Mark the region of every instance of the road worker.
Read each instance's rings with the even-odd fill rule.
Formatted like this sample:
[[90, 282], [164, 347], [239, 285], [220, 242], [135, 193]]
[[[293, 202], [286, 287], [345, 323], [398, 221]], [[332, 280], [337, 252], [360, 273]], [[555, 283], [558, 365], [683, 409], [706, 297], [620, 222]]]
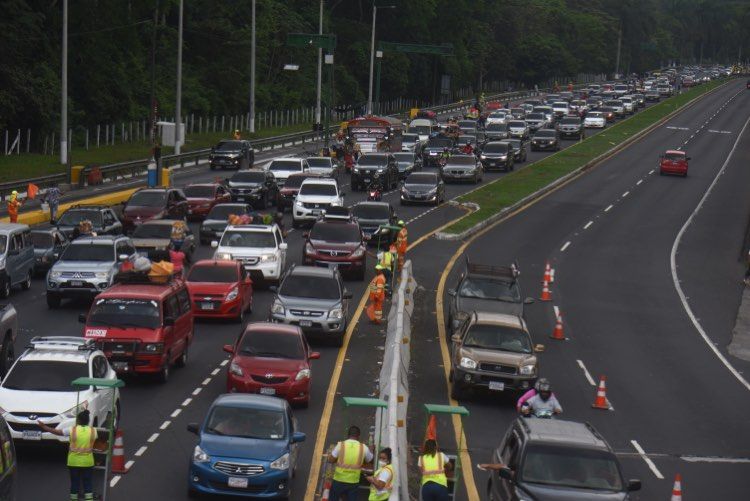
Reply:
[[389, 249], [379, 254], [379, 264], [383, 267], [383, 271], [386, 281], [385, 289], [386, 288], [386, 293], [390, 293], [391, 286], [393, 273], [393, 266], [395, 262], [394, 256]]
[[18, 192], [15, 190], [13, 190], [9, 199], [7, 203], [7, 208], [9, 216], [10, 223], [18, 223], [18, 211], [22, 203], [18, 197]]
[[382, 313], [385, 296], [386, 279], [384, 273], [384, 268], [380, 263], [375, 266], [376, 274], [371, 281], [369, 285], [369, 304], [367, 310], [368, 317], [372, 323], [378, 324], [382, 323]]
[[405, 255], [408, 247], [408, 232], [406, 228], [405, 224], [403, 220], [399, 220], [397, 225], [401, 227], [397, 235], [396, 244], [398, 255], [398, 266], [397, 271], [399, 272], [402, 270], [405, 259]]
[[378, 461], [380, 466], [371, 476], [367, 476], [366, 479], [371, 485], [368, 501], [384, 501], [389, 499], [391, 494], [393, 481], [395, 476], [393, 468], [391, 464], [392, 458], [392, 452], [390, 448], [384, 448], [379, 453]]
[[437, 444], [434, 439], [429, 439], [424, 442], [423, 453], [418, 460], [418, 464], [421, 474], [421, 497], [422, 501], [448, 501], [449, 497], [448, 486], [448, 482], [446, 472], [452, 471], [452, 463], [450, 463], [444, 453], [438, 451]]
[[356, 426], [351, 426], [348, 431], [347, 439], [338, 443], [328, 456], [328, 462], [335, 465], [334, 474], [329, 496], [329, 501], [356, 501], [358, 492], [361, 472], [363, 464], [372, 462], [373, 454], [367, 446], [360, 442], [360, 429]]
[[240, 140], [241, 138], [241, 134], [239, 130], [240, 129], [236, 129], [233, 134], [233, 138], [236, 140]]

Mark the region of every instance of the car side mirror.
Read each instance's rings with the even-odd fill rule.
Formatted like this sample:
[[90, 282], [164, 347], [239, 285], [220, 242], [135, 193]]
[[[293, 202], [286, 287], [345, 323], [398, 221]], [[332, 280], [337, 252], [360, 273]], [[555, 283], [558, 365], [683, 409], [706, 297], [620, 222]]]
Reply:
[[641, 490], [642, 485], [640, 480], [636, 479], [629, 479], [627, 485], [627, 491], [630, 492], [637, 491]]
[[533, 304], [535, 303], [535, 299], [531, 297], [526, 297], [524, 300], [524, 304]]
[[308, 358], [312, 360], [315, 360], [320, 359], [320, 353], [318, 352], [311, 352]]
[[344, 291], [343, 296], [342, 294], [343, 299], [352, 299], [353, 295], [352, 293], [348, 291]]
[[689, 160], [687, 161], [691, 160], [691, 157], [686, 157], [686, 160]]
[[514, 471], [507, 467], [504, 467], [499, 470], [498, 471], [498, 475], [502, 478], [511, 481], [515, 480], [514, 479]]
[[300, 443], [305, 441], [306, 439], [306, 434], [301, 432], [294, 432], [292, 436], [291, 442], [294, 443]]
[[307, 232], [303, 232], [303, 238], [307, 239], [308, 237], [309, 239], [309, 232], [305, 231]]
[[215, 249], [216, 248], [218, 248], [218, 241], [214, 241], [216, 240], [212, 241], [211, 242], [211, 247]]
[[79, 313], [78, 319], [79, 323], [86, 324], [87, 320], [87, 318], [86, 314], [82, 313], [80, 315]]
[[340, 198], [341, 196], [342, 198], [346, 196], [346, 193], [345, 192], [341, 192], [340, 194]]
[[223, 351], [229, 353], [229, 354], [233, 354], [234, 353], [234, 349], [233, 345], [229, 344], [225, 344], [223, 347]]
[[455, 334], [451, 336], [451, 341], [456, 343], [460, 343], [461, 341], [461, 336], [457, 334]]
[[175, 319], [172, 317], [165, 317], [163, 323], [163, 324], [165, 327], [170, 326], [174, 326], [175, 324]]
[[449, 289], [447, 292], [448, 295], [451, 296], [455, 297], [457, 293], [455, 289]]
[[288, 244], [284, 242], [280, 244], [279, 245], [279, 249], [282, 250], [287, 250], [288, 246]]
[[199, 431], [199, 427], [198, 423], [189, 423], [187, 426], [187, 431], [188, 431], [194, 434], [198, 435]]

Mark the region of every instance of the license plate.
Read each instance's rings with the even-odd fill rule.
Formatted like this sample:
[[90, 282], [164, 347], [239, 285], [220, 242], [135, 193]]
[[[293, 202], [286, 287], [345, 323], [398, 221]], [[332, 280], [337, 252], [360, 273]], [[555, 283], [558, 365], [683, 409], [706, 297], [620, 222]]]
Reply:
[[73, 287], [81, 287], [83, 286], [83, 282], [81, 281], [71, 281], [70, 284]]
[[33, 440], [40, 441], [42, 438], [42, 432], [40, 429], [39, 431], [35, 430], [26, 430], [22, 432], [22, 438], [25, 440]]
[[311, 327], [312, 325], [312, 321], [308, 320], [301, 320], [300, 322], [300, 326], [303, 327]]
[[260, 394], [267, 395], [274, 395], [276, 394], [276, 390], [274, 388], [266, 387], [262, 387], [260, 390]]
[[365, 178], [364, 181], [366, 183], [370, 183], [371, 181], [371, 179], [369, 178]]
[[495, 382], [491, 381], [490, 383], [489, 381], [489, 389], [495, 391], [504, 391], [504, 383], [502, 382]]
[[493, 162], [489, 162], [490, 167], [491, 166], [495, 166], [496, 164], [496, 162], [492, 161]]
[[128, 363], [123, 361], [112, 361], [111, 364], [113, 369], [117, 371], [124, 371], [128, 370]]
[[247, 197], [239, 196], [237, 198], [238, 201], [245, 201]]
[[317, 216], [319, 216], [321, 214], [321, 210], [312, 210], [312, 215]]
[[238, 488], [247, 488], [248, 486], [248, 479], [246, 478], [229, 477], [228, 480], [228, 485], [229, 487]]
[[202, 302], [201, 305], [201, 309], [204, 310], [213, 310], [214, 308], [214, 303], [212, 302]]

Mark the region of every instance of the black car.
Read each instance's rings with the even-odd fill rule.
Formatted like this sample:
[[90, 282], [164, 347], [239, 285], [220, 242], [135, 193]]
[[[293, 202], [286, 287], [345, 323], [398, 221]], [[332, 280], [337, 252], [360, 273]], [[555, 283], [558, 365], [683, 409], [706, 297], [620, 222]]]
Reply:
[[230, 215], [234, 215], [241, 216], [250, 213], [250, 206], [244, 203], [226, 203], [224, 204], [219, 204], [213, 207], [205, 219], [201, 222], [199, 233], [199, 239], [201, 244], [207, 244], [214, 240], [219, 240], [228, 224], [228, 219]]
[[514, 169], [514, 152], [511, 146], [507, 141], [493, 141], [486, 144], [482, 150], [480, 157], [480, 161], [486, 170], [502, 170], [509, 171]]
[[209, 156], [210, 169], [225, 168], [248, 169], [252, 167], [254, 163], [254, 151], [249, 141], [245, 140], [230, 140], [221, 140], [216, 146], [211, 149]]
[[375, 245], [381, 247], [390, 245], [395, 239], [397, 232], [386, 226], [394, 226], [398, 220], [397, 216], [393, 207], [387, 202], [367, 201], [358, 203], [351, 207], [351, 214], [358, 220], [365, 239], [369, 245]]
[[539, 129], [534, 135], [531, 141], [531, 151], [549, 150], [556, 151], [560, 151], [560, 143], [558, 134], [555, 129]]
[[397, 152], [393, 154], [396, 160], [400, 179], [404, 179], [410, 174], [415, 171], [421, 170], [422, 160], [415, 152]]
[[505, 139], [509, 137], [509, 128], [507, 123], [495, 123], [487, 125], [485, 129], [485, 137], [487, 141], [491, 141], [496, 140]]
[[64, 212], [55, 223], [56, 228], [62, 232], [68, 239], [72, 238], [81, 221], [88, 220], [91, 222], [93, 231], [98, 235], [111, 234], [121, 234], [123, 231], [123, 226], [110, 206], [100, 205], [81, 205], [73, 206]]
[[34, 271], [37, 275], [47, 271], [57, 260], [70, 241], [63, 232], [54, 227], [41, 229], [33, 229], [31, 232], [31, 239], [33, 243], [35, 259]]
[[351, 181], [351, 186], [353, 191], [364, 190], [373, 182], [379, 182], [380, 186], [386, 191], [393, 189], [398, 185], [399, 173], [396, 160], [393, 154], [387, 153], [369, 153], [360, 156], [356, 164], [352, 170]]
[[258, 208], [266, 208], [272, 206], [277, 200], [279, 190], [273, 173], [269, 171], [252, 169], [239, 171], [227, 180], [227, 185], [230, 191], [233, 202], [240, 202], [249, 203]]
[[558, 124], [558, 130], [561, 138], [566, 138], [585, 139], [585, 131], [582, 120], [578, 117], [565, 117], [560, 120]]
[[444, 150], [451, 150], [455, 144], [454, 139], [450, 137], [442, 135], [436, 135], [429, 138], [423, 150], [423, 165], [428, 167], [431, 166], [435, 167], [439, 166], [441, 156]]
[[430, 172], [420, 172], [412, 174], [406, 179], [401, 187], [400, 194], [400, 201], [401, 205], [406, 205], [412, 203], [424, 203], [438, 205], [445, 200], [444, 184], [437, 173]]
[[513, 149], [513, 156], [515, 162], [525, 162], [527, 159], [527, 150], [526, 143], [528, 142], [521, 139], [517, 139], [509, 139], [501, 141], [510, 145]]

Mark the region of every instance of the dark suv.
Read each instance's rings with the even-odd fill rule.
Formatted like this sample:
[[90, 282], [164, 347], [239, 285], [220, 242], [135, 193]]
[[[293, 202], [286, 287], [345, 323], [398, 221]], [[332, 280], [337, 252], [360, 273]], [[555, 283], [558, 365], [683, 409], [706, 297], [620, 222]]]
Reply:
[[361, 229], [357, 220], [351, 216], [340, 214], [336, 211], [330, 210], [327, 214], [316, 221], [309, 232], [305, 232], [305, 242], [303, 252], [303, 264], [312, 266], [337, 267], [344, 274], [363, 280], [366, 272], [366, 243]]
[[211, 149], [209, 156], [210, 169], [214, 170], [217, 168], [226, 168], [247, 169], [252, 167], [254, 162], [254, 151], [249, 141], [245, 140], [221, 140], [216, 146]]
[[385, 192], [394, 189], [397, 185], [399, 181], [399, 173], [396, 159], [392, 154], [386, 153], [369, 153], [361, 156], [352, 171], [351, 180], [351, 184], [352, 190], [363, 190], [367, 188], [371, 182], [379, 181]]
[[132, 194], [125, 206], [122, 219], [124, 230], [129, 233], [138, 225], [150, 220], [159, 219], [177, 219], [184, 220], [188, 213], [188, 201], [182, 190], [174, 188], [147, 188], [139, 190]]
[[92, 224], [92, 229], [97, 235], [112, 234], [119, 234], [123, 232], [123, 226], [118, 219], [114, 212], [110, 207], [101, 205], [80, 205], [73, 206], [64, 212], [61, 217], [57, 220], [56, 225], [57, 229], [61, 232], [69, 239], [73, 236], [75, 230], [83, 220], [89, 220]]
[[233, 202], [240, 202], [249, 203], [258, 208], [267, 208], [276, 203], [279, 189], [273, 173], [265, 170], [254, 170], [249, 170], [239, 171], [226, 181], [230, 191]]
[[560, 120], [558, 124], [558, 130], [561, 138], [566, 138], [585, 139], [585, 131], [583, 121], [578, 117], [565, 117]]
[[594, 501], [625, 501], [630, 499], [629, 493], [641, 489], [640, 480], [624, 480], [618, 459], [608, 443], [591, 424], [549, 419], [518, 418], [509, 428], [490, 462], [506, 464], [505, 468], [491, 472], [487, 487], [489, 499], [495, 501], [518, 501], [527, 499]]

